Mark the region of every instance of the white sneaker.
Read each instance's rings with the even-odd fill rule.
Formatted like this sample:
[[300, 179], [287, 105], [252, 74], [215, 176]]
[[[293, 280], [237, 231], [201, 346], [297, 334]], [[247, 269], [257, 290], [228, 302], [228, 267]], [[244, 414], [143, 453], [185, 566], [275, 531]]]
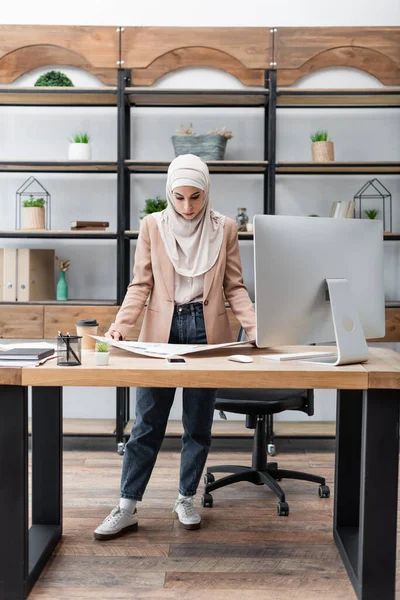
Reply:
[[137, 531], [138, 527], [138, 523], [137, 510], [132, 514], [123, 509], [122, 510], [119, 506], [114, 508], [111, 512], [101, 524], [94, 532], [95, 539], [100, 540], [109, 540], [117, 537], [128, 531]]
[[177, 499], [173, 510], [176, 513], [177, 517], [184, 528], [189, 529], [196, 529], [200, 528], [201, 522], [201, 517], [194, 507], [194, 497], [187, 498]]

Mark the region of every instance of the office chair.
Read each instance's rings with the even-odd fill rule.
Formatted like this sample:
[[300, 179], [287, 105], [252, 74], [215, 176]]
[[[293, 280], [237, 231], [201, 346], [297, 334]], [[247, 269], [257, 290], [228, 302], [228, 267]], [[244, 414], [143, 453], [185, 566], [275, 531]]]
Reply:
[[[291, 470], [280, 469], [277, 462], [267, 462], [267, 452], [266, 417], [287, 410], [297, 410], [305, 413], [311, 417], [314, 413], [314, 399], [313, 390], [293, 389], [228, 389], [217, 390], [215, 408], [223, 413], [226, 411], [246, 415], [245, 428], [255, 429], [253, 441], [252, 466], [226, 465], [207, 467], [204, 479], [205, 486], [201, 501], [202, 507], [213, 507], [213, 497], [211, 492], [237, 482], [247, 481], [259, 485], [266, 485], [278, 496], [277, 513], [281, 516], [289, 516], [289, 506], [285, 499], [285, 494], [277, 482], [285, 478], [314, 482], [319, 484], [318, 494], [320, 498], [329, 498], [330, 490], [326, 483], [325, 478], [315, 475]], [[216, 481], [213, 473], [232, 473]], [[238, 338], [239, 342], [244, 336], [241, 329]]]

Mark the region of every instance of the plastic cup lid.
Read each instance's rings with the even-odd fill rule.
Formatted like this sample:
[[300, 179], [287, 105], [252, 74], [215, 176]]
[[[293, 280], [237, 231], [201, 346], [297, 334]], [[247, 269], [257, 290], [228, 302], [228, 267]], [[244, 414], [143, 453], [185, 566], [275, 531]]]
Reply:
[[91, 319], [93, 320], [88, 319], [86, 320], [79, 320], [76, 322], [76, 326], [82, 326], [91, 327], [98, 326], [98, 323], [96, 319]]

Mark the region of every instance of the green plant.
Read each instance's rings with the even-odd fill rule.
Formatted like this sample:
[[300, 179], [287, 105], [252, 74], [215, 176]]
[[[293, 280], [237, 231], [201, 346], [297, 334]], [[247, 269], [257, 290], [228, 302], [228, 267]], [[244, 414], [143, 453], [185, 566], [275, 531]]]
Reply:
[[161, 196], [157, 196], [154, 198], [150, 198], [145, 200], [145, 208], [141, 211], [143, 215], [141, 219], [146, 215], [156, 212], [159, 212], [163, 210], [167, 207], [167, 200], [159, 198]]
[[365, 210], [364, 212], [370, 220], [371, 219], [375, 219], [377, 216], [379, 212], [379, 210], [375, 209], [368, 209], [370, 210]]
[[[217, 134], [228, 139], [232, 139], [232, 132], [228, 130], [226, 130], [226, 126], [222, 128], [217, 128], [208, 131], [208, 134]], [[180, 135], [196, 135], [196, 133], [192, 128], [192, 123], [190, 123], [187, 127], [181, 124], [179, 129], [176, 130], [176, 133]]]
[[87, 144], [91, 141], [91, 137], [88, 133], [84, 132], [78, 132], [74, 134], [70, 140], [73, 143], [80, 143]]
[[314, 142], [325, 142], [329, 141], [328, 138], [328, 132], [326, 131], [321, 130], [317, 131], [310, 136], [313, 143]]
[[96, 342], [96, 351], [99, 352], [104, 353], [109, 351], [109, 345], [107, 342], [103, 341], [101, 342]]
[[23, 201], [23, 207], [44, 207], [45, 203], [45, 199], [43, 198], [36, 198], [32, 195], [30, 195], [29, 199]]
[[35, 86], [73, 87], [74, 87], [72, 82], [66, 75], [61, 72], [53, 70], [45, 73], [38, 78], [34, 85]]

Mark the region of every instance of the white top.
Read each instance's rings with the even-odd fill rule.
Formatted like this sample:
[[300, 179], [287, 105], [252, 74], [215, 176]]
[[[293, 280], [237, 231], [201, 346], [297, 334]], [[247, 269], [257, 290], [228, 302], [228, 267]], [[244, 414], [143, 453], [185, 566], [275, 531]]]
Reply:
[[187, 304], [193, 302], [201, 302], [203, 298], [204, 279], [204, 275], [200, 275], [193, 277], [189, 277], [181, 275], [175, 271], [174, 298], [176, 304]]

